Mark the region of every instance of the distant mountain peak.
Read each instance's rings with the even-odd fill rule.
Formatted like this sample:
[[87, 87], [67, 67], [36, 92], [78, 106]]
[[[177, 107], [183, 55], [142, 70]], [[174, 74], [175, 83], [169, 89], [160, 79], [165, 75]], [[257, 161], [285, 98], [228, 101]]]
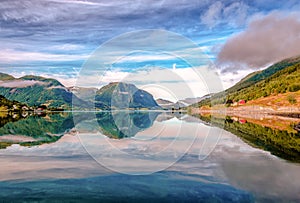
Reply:
[[175, 103], [168, 100], [160, 98], [155, 100], [157, 101], [156, 102], [160, 105], [168, 105], [173, 104]]
[[102, 87], [101, 89], [96, 92], [96, 98], [95, 96], [96, 105], [94, 106], [101, 108], [101, 106], [106, 106], [109, 108], [123, 109], [132, 108], [142, 108], [155, 109], [159, 109], [160, 107], [156, 102], [151, 94], [145, 91], [138, 88], [133, 84], [121, 82], [112, 82], [107, 85]]

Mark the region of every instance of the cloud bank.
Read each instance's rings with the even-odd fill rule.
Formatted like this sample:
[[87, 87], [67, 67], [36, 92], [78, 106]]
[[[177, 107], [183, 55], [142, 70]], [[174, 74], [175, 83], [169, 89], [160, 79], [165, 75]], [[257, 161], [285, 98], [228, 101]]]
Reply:
[[238, 69], [249, 68], [260, 68], [286, 58], [300, 55], [300, 15], [295, 13], [294, 14], [286, 15], [276, 12], [252, 21], [246, 29], [246, 30], [234, 36], [227, 41], [221, 49], [217, 57], [217, 62], [222, 68], [224, 72], [229, 71], [237, 71]]

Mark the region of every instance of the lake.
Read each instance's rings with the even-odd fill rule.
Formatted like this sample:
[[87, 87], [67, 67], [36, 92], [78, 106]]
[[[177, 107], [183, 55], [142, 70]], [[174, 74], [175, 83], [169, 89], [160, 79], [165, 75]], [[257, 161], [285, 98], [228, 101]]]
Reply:
[[300, 120], [273, 116], [266, 116], [253, 119], [246, 119], [232, 116], [216, 117], [209, 115], [199, 115], [193, 116], [177, 112], [141, 111], [103, 111], [101, 112], [65, 112], [37, 115], [1, 115], [0, 132], [0, 159], [1, 163], [0, 178], [0, 199], [7, 201], [69, 201], [73, 202], [102, 200], [107, 201], [153, 201], [157, 200], [166, 201], [229, 202], [263, 202], [267, 201], [284, 202], [300, 202], [300, 135], [292, 126]]

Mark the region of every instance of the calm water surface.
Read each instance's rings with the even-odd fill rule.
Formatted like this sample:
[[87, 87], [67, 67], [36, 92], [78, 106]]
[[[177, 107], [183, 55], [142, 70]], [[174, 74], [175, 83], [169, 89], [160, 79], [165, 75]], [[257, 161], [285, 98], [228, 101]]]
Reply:
[[25, 116], [19, 115], [2, 117], [0, 128], [0, 159], [1, 163], [0, 178], [0, 199], [8, 201], [95, 201], [99, 200], [112, 201], [123, 200], [127, 201], [140, 200], [147, 200], [217, 202], [263, 202], [267, 201], [284, 202], [300, 202], [300, 157], [298, 147], [300, 136], [291, 126], [298, 120], [283, 119], [280, 124], [272, 125], [274, 119], [278, 122], [279, 118], [261, 118], [257, 120], [247, 120], [239, 118], [229, 117], [222, 119], [213, 119], [209, 116], [200, 116], [194, 117], [187, 115], [162, 112], [124, 112], [61, 113], [36, 116]]

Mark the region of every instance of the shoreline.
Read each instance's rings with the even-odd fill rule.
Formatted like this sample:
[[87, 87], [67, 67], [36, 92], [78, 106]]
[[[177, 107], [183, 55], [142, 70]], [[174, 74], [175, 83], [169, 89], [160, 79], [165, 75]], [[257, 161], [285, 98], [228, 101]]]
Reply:
[[193, 114], [206, 114], [219, 115], [238, 116], [246, 118], [250, 118], [257, 119], [262, 117], [271, 116], [276, 116], [283, 117], [287, 118], [300, 119], [300, 108], [298, 107], [284, 107], [273, 109], [275, 108], [270, 107], [266, 107], [255, 105], [251, 106], [247, 105], [243, 106], [233, 107], [217, 107], [209, 109], [193, 108], [191, 108], [190, 113]]
[[[210, 116], [217, 118], [221, 118], [226, 119], [227, 116], [236, 121], [242, 124], [248, 122], [254, 123], [256, 124], [281, 130], [286, 130], [291, 129], [296, 130], [299, 134], [300, 130], [300, 111], [295, 111], [293, 112], [289, 111], [275, 110], [271, 108], [265, 108], [257, 106], [251, 106], [229, 107], [228, 108], [222, 107], [221, 109], [219, 105], [219, 108], [207, 109], [193, 108], [190, 112], [191, 115]], [[296, 108], [292, 110], [297, 110]]]

